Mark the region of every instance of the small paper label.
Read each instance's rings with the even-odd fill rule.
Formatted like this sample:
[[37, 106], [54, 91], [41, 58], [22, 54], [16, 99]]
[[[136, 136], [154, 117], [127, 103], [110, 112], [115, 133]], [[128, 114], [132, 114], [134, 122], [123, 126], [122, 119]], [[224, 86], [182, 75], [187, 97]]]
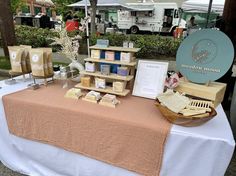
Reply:
[[35, 55], [32, 56], [32, 61], [34, 62], [38, 62], [39, 60], [39, 56], [35, 54]]
[[16, 52], [12, 52], [11, 55], [11, 59], [14, 60], [16, 59], [16, 54], [17, 56]]

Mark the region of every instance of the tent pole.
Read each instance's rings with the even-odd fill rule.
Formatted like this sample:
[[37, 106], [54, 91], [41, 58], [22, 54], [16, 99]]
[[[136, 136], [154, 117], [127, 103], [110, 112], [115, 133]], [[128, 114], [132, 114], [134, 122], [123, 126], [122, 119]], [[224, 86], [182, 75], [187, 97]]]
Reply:
[[87, 0], [85, 0], [85, 9], [86, 23], [86, 33], [87, 43], [88, 53], [88, 57], [90, 57], [90, 52], [89, 45], [90, 47], [89, 40], [89, 34], [88, 21], [89, 21], [88, 18], [88, 13]]
[[208, 25], [211, 11], [212, 7], [213, 0], [210, 0], [209, 3], [207, 17], [206, 26], [204, 27], [208, 28]]

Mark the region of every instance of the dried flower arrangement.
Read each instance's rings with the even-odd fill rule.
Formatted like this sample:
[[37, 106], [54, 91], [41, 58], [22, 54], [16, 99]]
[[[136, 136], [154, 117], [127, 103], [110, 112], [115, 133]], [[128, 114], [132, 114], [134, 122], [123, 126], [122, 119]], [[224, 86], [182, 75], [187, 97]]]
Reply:
[[71, 60], [70, 66], [71, 70], [76, 69], [79, 71], [79, 72], [84, 70], [83, 61], [79, 56], [79, 52], [78, 54], [79, 48], [79, 40], [83, 38], [79, 35], [76, 35], [76, 36], [72, 38], [68, 36], [66, 29], [67, 28], [63, 28], [61, 31], [57, 31], [59, 35], [59, 37], [55, 37], [51, 39], [54, 41], [51, 45], [60, 45], [62, 48], [60, 52], [66, 56], [67, 58]]

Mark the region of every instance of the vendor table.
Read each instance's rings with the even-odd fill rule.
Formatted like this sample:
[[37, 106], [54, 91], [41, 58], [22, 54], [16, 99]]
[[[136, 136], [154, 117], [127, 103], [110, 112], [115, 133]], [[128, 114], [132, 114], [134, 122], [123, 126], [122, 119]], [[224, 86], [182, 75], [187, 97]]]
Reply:
[[[216, 108], [218, 116], [202, 126], [189, 128], [173, 125], [165, 147], [164, 156], [160, 176], [200, 176], [223, 176], [232, 157], [235, 145], [231, 130], [224, 112], [221, 105]], [[9, 133], [1, 98], [0, 109], [0, 159], [5, 165], [14, 170], [27, 175], [38, 176], [136, 176], [137, 174], [94, 159], [89, 158], [82, 155], [64, 150], [60, 148], [45, 144], [20, 138], [10, 134]], [[2, 80], [0, 83], [0, 98], [4, 95], [18, 91], [26, 88], [29, 82], [23, 82], [20, 77], [16, 85], [6, 85]]]

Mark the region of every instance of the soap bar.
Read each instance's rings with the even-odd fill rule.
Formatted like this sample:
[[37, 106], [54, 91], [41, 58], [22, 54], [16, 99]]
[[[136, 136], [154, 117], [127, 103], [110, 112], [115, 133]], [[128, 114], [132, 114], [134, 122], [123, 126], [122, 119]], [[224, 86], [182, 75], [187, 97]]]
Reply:
[[120, 61], [123, 62], [127, 62], [128, 63], [132, 61], [133, 55], [132, 53], [121, 52]]
[[106, 83], [105, 79], [99, 78], [95, 78], [95, 86], [96, 88], [100, 88], [105, 89], [106, 87]]
[[101, 101], [105, 103], [109, 103], [114, 104], [114, 105], [118, 103], [118, 102], [115, 95], [107, 94], [103, 96]]
[[117, 72], [118, 75], [123, 76], [127, 76], [129, 74], [129, 70], [128, 67], [118, 67]]
[[108, 75], [110, 75], [111, 66], [109, 65], [101, 65], [101, 74]]
[[87, 93], [85, 97], [86, 99], [93, 100], [97, 101], [101, 99], [101, 94], [99, 92], [93, 91], [91, 91]]
[[113, 91], [116, 92], [122, 93], [124, 91], [125, 87], [125, 83], [123, 82], [115, 81], [117, 82], [113, 82]]
[[91, 85], [91, 78], [89, 77], [83, 77], [82, 76], [81, 81], [82, 86], [86, 87], [90, 87]]
[[94, 59], [100, 59], [100, 54], [101, 54], [100, 50], [91, 50], [91, 58]]
[[95, 63], [86, 62], [85, 65], [85, 70], [88, 72], [95, 72]]
[[74, 88], [70, 88], [72, 89], [69, 89], [66, 93], [64, 97], [67, 98], [77, 99], [81, 97], [82, 96], [81, 89]]
[[114, 61], [115, 59], [115, 52], [111, 51], [106, 51], [105, 54], [105, 60]]

